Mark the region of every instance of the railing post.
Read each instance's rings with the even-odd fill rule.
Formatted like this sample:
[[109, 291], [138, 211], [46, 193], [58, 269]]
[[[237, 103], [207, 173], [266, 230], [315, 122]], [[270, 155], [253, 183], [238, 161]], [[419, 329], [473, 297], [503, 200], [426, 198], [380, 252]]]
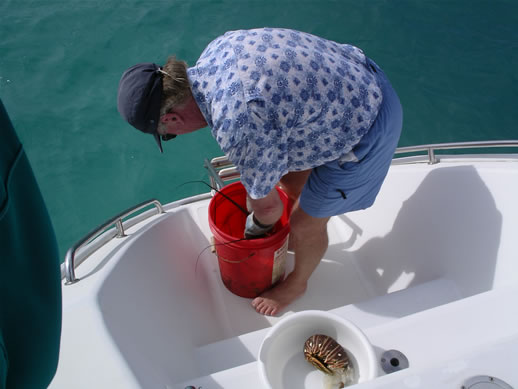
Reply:
[[218, 173], [215, 169], [211, 162], [208, 161], [208, 159], [205, 159], [204, 164], [205, 168], [208, 170], [211, 183], [212, 186], [215, 187], [220, 190], [224, 187], [224, 183]]
[[117, 230], [117, 234], [116, 237], [119, 238], [125, 237], [126, 235], [124, 231], [123, 222], [122, 224], [122, 219], [118, 219], [115, 224]]
[[429, 159], [428, 164], [432, 165], [438, 163], [439, 161], [436, 157], [434, 151], [435, 150], [431, 147], [429, 148], [428, 149], [428, 155]]

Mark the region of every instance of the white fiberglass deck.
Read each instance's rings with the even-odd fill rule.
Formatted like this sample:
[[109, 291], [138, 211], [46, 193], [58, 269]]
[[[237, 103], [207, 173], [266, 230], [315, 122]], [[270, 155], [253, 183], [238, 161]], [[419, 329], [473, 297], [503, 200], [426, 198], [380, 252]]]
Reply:
[[[368, 387], [444, 387], [459, 388], [464, 380], [475, 374], [492, 374], [518, 386], [518, 374], [510, 362], [518, 360], [518, 309], [514, 297], [518, 291], [518, 159], [466, 158], [443, 158], [440, 164], [393, 165], [375, 204], [370, 209], [332, 218], [329, 227], [330, 244], [323, 260], [312, 277], [306, 294], [289, 307], [283, 315], [307, 309], [331, 310], [358, 325], [370, 339], [378, 353], [388, 349], [399, 349], [409, 358], [410, 368], [361, 385]], [[164, 213], [130, 228], [128, 237], [111, 241], [78, 268], [79, 283], [64, 287], [64, 308], [61, 362], [51, 388], [183, 388], [189, 385], [205, 388], [262, 388], [255, 361], [265, 331], [280, 318], [259, 316], [250, 306], [250, 300], [233, 295], [222, 284], [215, 255], [205, 248], [210, 245], [207, 211], [209, 199], [205, 198], [185, 205], [171, 204]]]

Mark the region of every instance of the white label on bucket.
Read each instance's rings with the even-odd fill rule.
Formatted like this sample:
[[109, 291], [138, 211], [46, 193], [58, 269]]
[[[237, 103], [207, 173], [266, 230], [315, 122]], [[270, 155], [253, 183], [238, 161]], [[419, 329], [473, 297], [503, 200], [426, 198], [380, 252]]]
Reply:
[[274, 253], [274, 259], [272, 273], [272, 285], [278, 281], [284, 276], [285, 272], [285, 267], [288, 245], [288, 241], [289, 237], [287, 237], [283, 245], [278, 249]]

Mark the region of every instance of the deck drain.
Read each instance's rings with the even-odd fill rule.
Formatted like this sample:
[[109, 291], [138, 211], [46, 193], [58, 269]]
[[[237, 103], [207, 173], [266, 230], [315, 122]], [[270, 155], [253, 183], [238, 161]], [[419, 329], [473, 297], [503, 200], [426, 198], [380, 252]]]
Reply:
[[475, 376], [466, 380], [461, 387], [461, 389], [514, 389], [510, 385], [499, 379], [494, 377], [488, 376]]
[[404, 354], [397, 350], [389, 350], [384, 352], [381, 356], [381, 366], [385, 373], [389, 374], [409, 367], [409, 363], [408, 360]]

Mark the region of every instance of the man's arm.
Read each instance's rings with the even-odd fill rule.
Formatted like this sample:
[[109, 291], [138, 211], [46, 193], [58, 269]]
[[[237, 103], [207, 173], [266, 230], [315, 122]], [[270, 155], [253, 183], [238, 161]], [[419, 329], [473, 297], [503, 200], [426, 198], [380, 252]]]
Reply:
[[266, 197], [259, 199], [253, 199], [249, 196], [247, 196], [247, 208], [252, 213], [248, 216], [245, 229], [245, 237], [250, 238], [261, 236], [270, 231], [275, 223], [279, 220], [283, 212], [283, 204], [276, 189], [275, 188], [270, 191]]

